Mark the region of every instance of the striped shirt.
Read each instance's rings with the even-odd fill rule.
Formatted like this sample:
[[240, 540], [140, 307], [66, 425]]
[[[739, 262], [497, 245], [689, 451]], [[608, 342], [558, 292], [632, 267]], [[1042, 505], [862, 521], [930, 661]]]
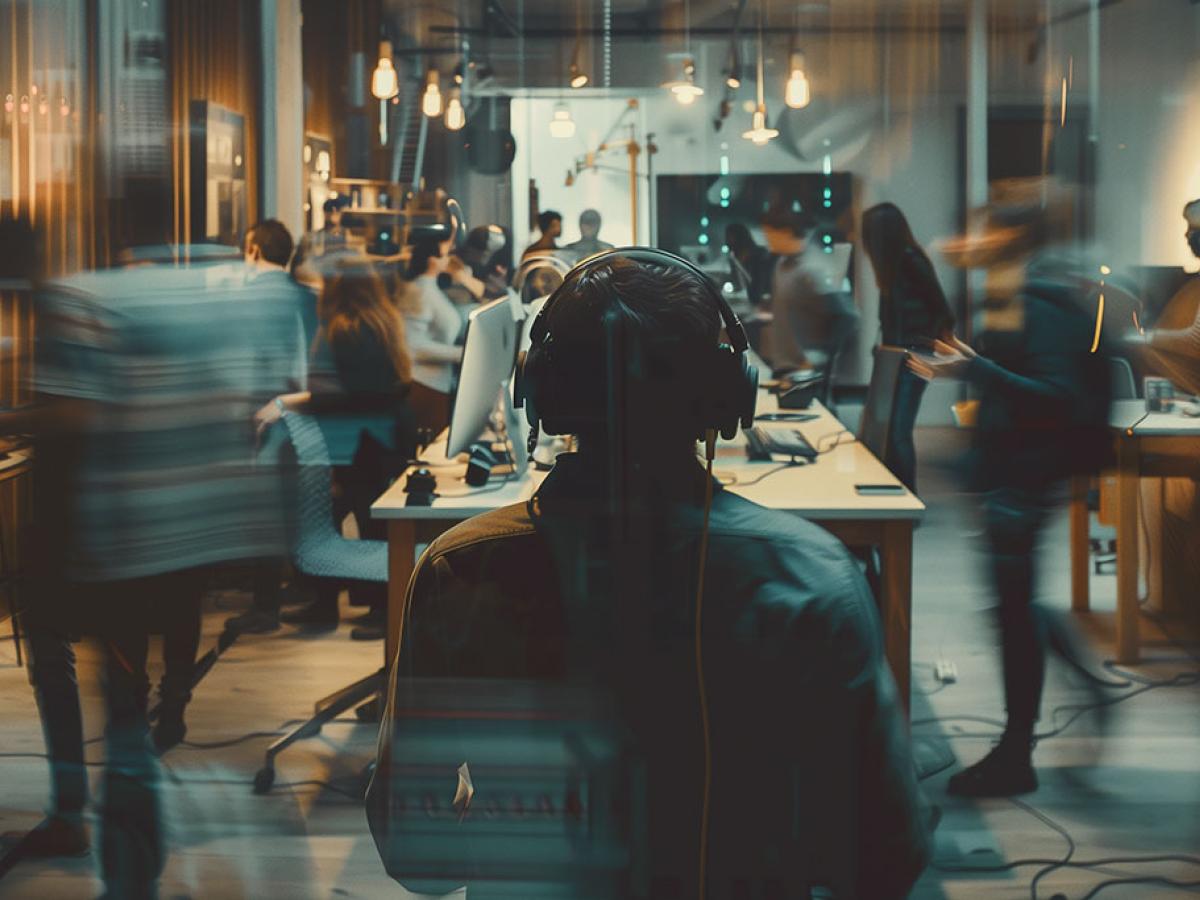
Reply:
[[89, 412], [81, 428], [82, 461], [75, 477], [75, 532], [67, 557], [70, 578], [89, 581], [136, 578], [225, 561], [281, 555], [286, 552], [284, 507], [279, 472], [254, 465], [254, 411], [274, 396], [304, 383], [304, 345], [295, 287], [286, 279], [247, 279], [245, 266], [239, 263], [178, 268], [158, 265], [83, 273], [48, 285], [39, 298], [37, 386], [41, 394], [86, 401]]

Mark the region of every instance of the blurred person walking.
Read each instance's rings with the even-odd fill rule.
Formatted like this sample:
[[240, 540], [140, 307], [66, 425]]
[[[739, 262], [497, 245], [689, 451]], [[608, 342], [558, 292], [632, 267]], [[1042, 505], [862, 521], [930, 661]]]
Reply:
[[943, 250], [955, 265], [987, 269], [987, 293], [978, 352], [954, 336], [934, 342], [935, 355], [912, 355], [908, 364], [923, 379], [950, 377], [967, 381], [980, 391], [972, 470], [976, 488], [984, 493], [985, 540], [1001, 638], [1006, 726], [1000, 741], [985, 758], [949, 779], [949, 793], [967, 796], [1008, 796], [1031, 792], [1039, 786], [1031, 759], [1049, 649], [1076, 669], [1082, 669], [1069, 623], [1035, 602], [1037, 545], [1068, 476], [1099, 471], [1111, 444], [1107, 431], [1111, 394], [1108, 358], [1093, 350], [1093, 297], [1083, 295], [1078, 280], [1049, 263], [1049, 249], [1063, 229], [1067, 200], [1057, 196], [1045, 201], [1045, 183], [1038, 179], [994, 186], [995, 198], [986, 210], [986, 231], [947, 244]]
[[[79, 274], [45, 286], [39, 297], [37, 389], [56, 420], [54, 444], [73, 454], [68, 461], [72, 494], [64, 499], [70, 527], [39, 587], [38, 612], [63, 628], [99, 636], [104, 654], [104, 692], [108, 715], [101, 829], [101, 866], [107, 897], [154, 898], [165, 855], [157, 792], [158, 769], [148, 736], [147, 636], [160, 627], [165, 636], [161, 715], [154, 737], [160, 750], [183, 738], [183, 709], [190, 698], [205, 572], [223, 562], [283, 557], [287, 530], [277, 473], [254, 467], [252, 411], [281, 387], [302, 378], [301, 325], [295, 307], [274, 290], [247, 287], [242, 267], [153, 265]], [[61, 759], [57, 747], [79, 738], [77, 693], [72, 704], [66, 688], [74, 686], [73, 654], [56, 660], [31, 647], [40, 706], [55, 716], [45, 727], [52, 761]], [[55, 775], [59, 794], [67, 781]], [[81, 777], [71, 791], [86, 788]]]
[[[862, 242], [872, 266], [879, 291], [879, 315], [882, 344], [889, 346], [927, 351], [935, 338], [945, 338], [952, 334], [955, 320], [930, 260], [914, 237], [904, 214], [892, 203], [881, 203], [866, 210], [862, 217]], [[913, 433], [926, 382], [907, 368], [900, 372], [892, 414], [891, 463], [897, 476], [911, 491], [916, 492], [916, 456]]]

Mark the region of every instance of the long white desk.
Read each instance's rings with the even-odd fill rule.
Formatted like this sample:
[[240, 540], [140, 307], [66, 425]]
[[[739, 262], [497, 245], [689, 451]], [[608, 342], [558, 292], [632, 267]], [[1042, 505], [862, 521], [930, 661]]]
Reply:
[[[899, 484], [897, 478], [816, 401], [809, 410], [819, 418], [805, 423], [761, 423], [766, 429], [786, 431], [797, 428], [818, 451], [842, 441], [811, 463], [779, 468], [783, 461], [753, 462], [746, 458], [744, 437], [720, 442], [713, 470], [727, 489], [769, 508], [797, 513], [829, 530], [848, 546], [878, 548], [880, 556], [879, 599], [886, 653], [905, 702], [909, 695], [913, 526], [923, 516], [924, 504], [907, 490], [894, 496], [861, 496], [854, 491], [857, 484]], [[406, 506], [403, 476], [372, 505], [372, 516], [388, 522], [389, 560], [389, 593], [386, 659], [389, 666], [398, 647], [406, 593], [415, 563], [415, 549], [458, 522], [487, 511], [530, 498], [545, 474], [531, 471], [505, 485], [499, 475], [486, 487], [470, 489], [463, 483], [464, 464], [434, 468], [439, 494], [430, 506]], [[759, 402], [759, 413], [776, 412], [775, 397], [763, 390]], [[441, 448], [434, 444], [429, 455], [436, 459]]]

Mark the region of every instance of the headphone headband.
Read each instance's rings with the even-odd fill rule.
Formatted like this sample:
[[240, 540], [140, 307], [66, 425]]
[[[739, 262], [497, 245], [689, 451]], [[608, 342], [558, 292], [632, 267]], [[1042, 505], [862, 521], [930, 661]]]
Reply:
[[732, 349], [737, 353], [743, 353], [750, 347], [744, 326], [731, 308], [710, 276], [689, 260], [664, 250], [644, 247], [625, 247], [604, 251], [580, 261], [567, 273], [562, 284], [550, 295], [535, 321], [530, 333], [531, 338], [535, 344], [544, 336], [548, 315], [562, 293], [566, 292], [571, 285], [594, 267], [622, 258], [635, 262], [672, 268], [681, 268], [693, 274], [707, 287], [720, 315]]

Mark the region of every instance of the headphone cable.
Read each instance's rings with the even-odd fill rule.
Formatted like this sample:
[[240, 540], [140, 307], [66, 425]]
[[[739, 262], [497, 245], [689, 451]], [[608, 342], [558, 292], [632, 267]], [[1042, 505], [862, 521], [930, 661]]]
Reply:
[[712, 764], [712, 752], [706, 687], [703, 669], [702, 630], [702, 616], [704, 585], [709, 533], [709, 525], [713, 494], [713, 477], [712, 472], [716, 446], [716, 430], [708, 429], [705, 433], [705, 448], [706, 468], [702, 531], [700, 539], [695, 612], [695, 659], [703, 741], [704, 769], [700, 831], [698, 899], [704, 900], [706, 893], [706, 863], [709, 825]]

